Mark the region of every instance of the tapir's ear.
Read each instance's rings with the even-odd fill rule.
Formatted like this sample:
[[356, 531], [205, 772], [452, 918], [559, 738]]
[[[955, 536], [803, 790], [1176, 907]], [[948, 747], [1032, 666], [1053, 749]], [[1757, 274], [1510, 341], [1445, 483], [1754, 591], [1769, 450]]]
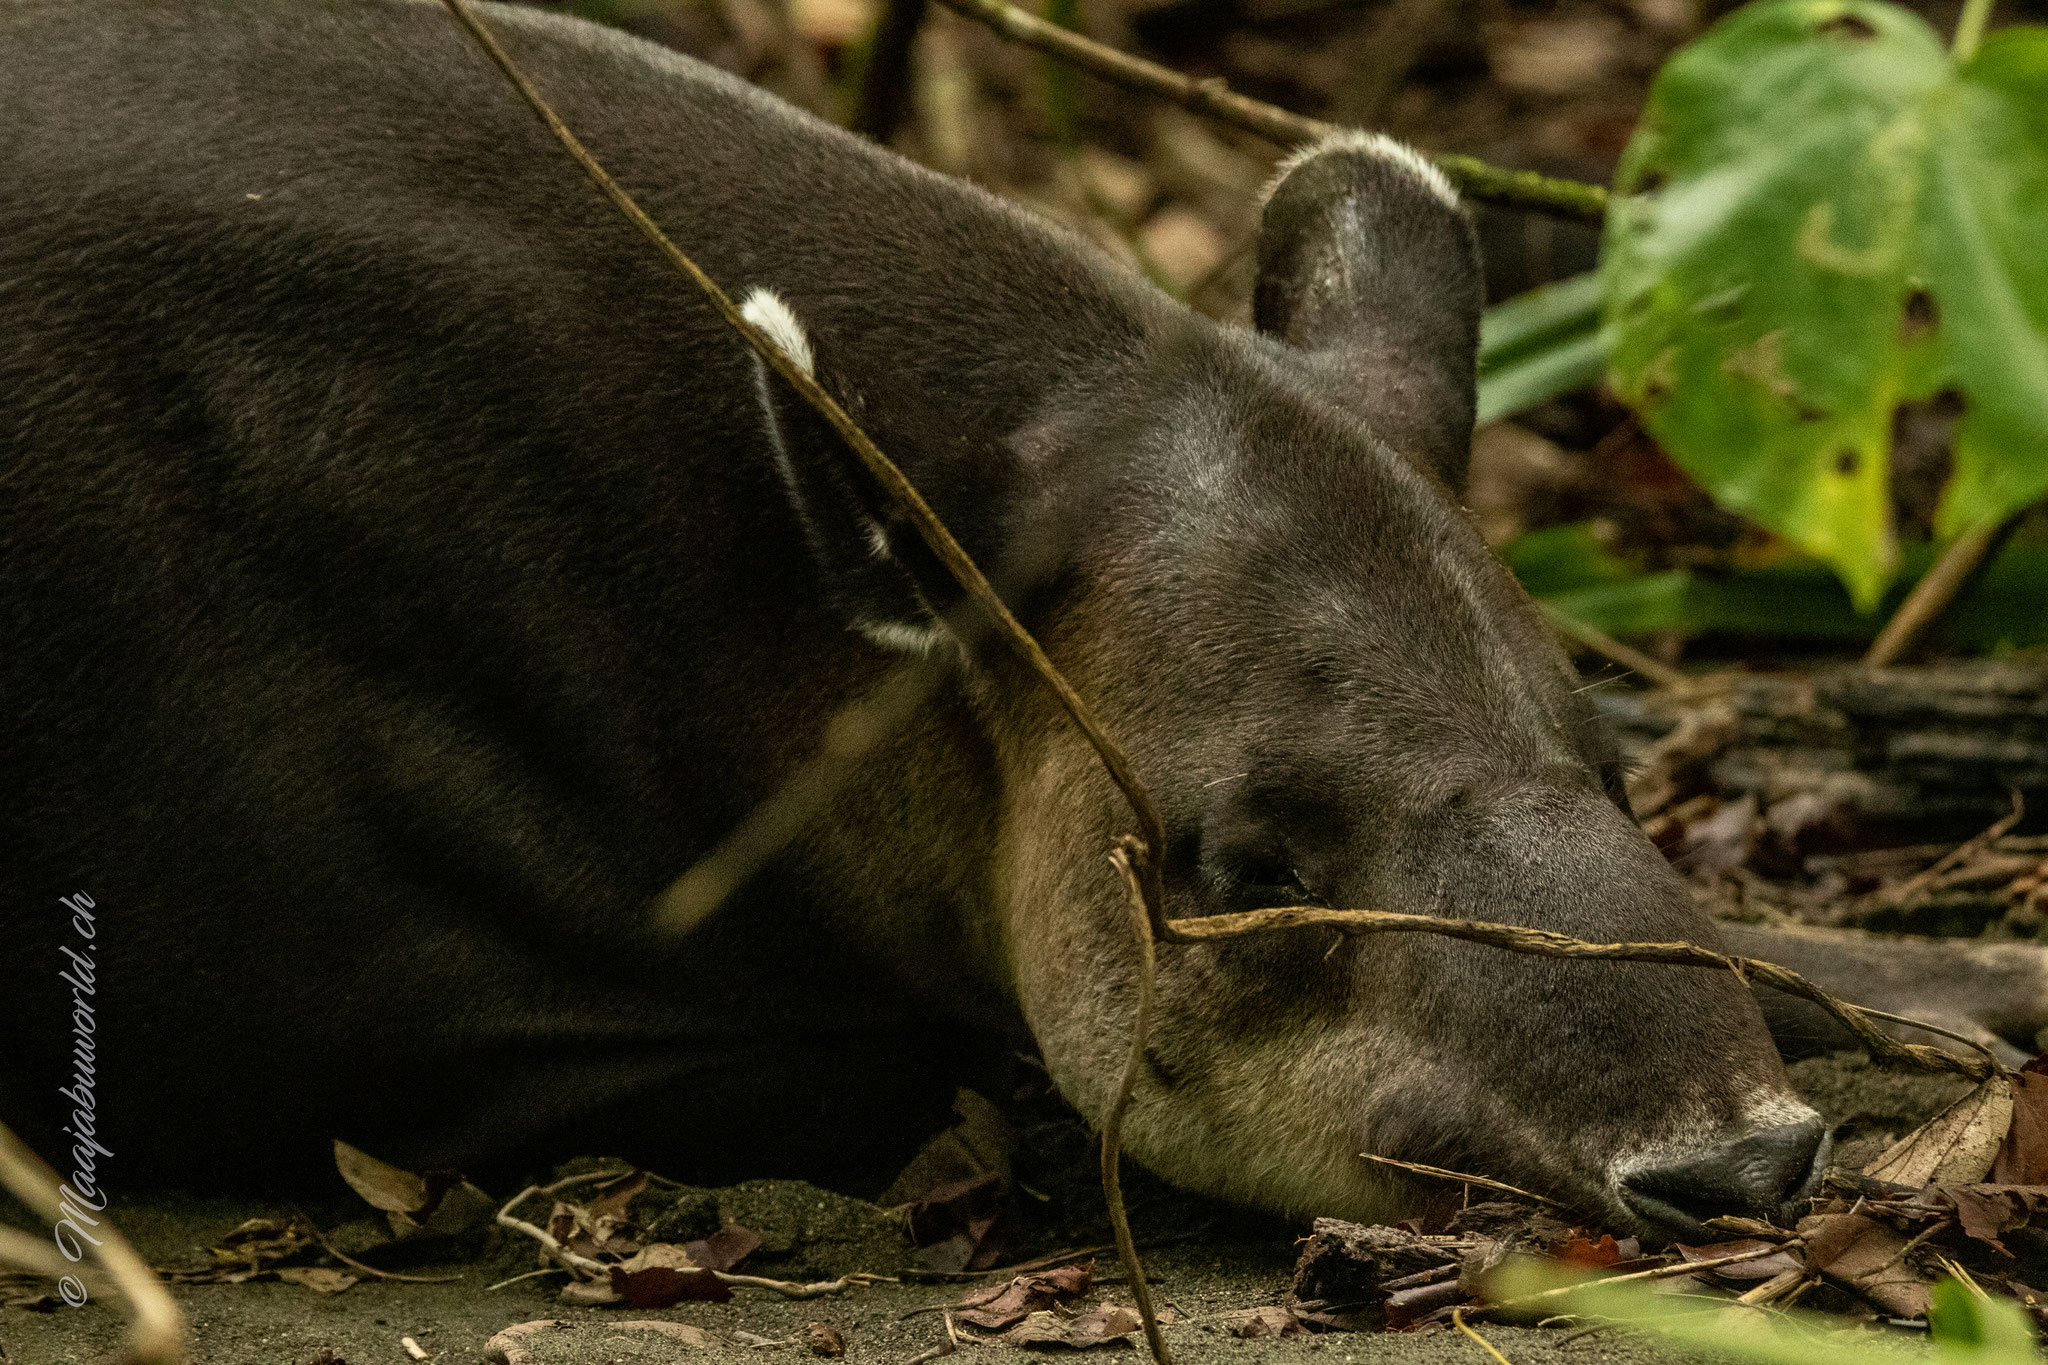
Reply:
[[1346, 132], [1308, 147], [1282, 164], [1264, 200], [1253, 316], [1259, 329], [1305, 350], [1326, 356], [1342, 368], [1381, 438], [1426, 462], [1454, 489], [1463, 487], [1474, 421], [1476, 352], [1483, 293], [1475, 233], [1443, 172], [1414, 149], [1379, 134]]
[[[917, 583], [930, 552], [898, 519], [836, 431], [783, 379], [756, 356], [755, 373], [758, 401], [775, 461], [818, 571], [821, 598], [853, 628], [884, 649], [928, 653], [943, 637], [943, 629]], [[806, 372], [820, 378], [812, 341], [792, 310], [772, 290], [755, 289], [746, 297], [741, 312]]]

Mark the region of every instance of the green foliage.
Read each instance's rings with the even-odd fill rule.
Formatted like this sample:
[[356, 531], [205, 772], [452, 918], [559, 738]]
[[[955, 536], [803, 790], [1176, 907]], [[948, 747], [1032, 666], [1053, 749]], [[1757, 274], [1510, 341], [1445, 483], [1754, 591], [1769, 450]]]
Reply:
[[2040, 1361], [2035, 1334], [2022, 1307], [2008, 1299], [1988, 1297], [1951, 1278], [1933, 1286], [1933, 1306], [1929, 1320], [1932, 1349], [1916, 1349], [1910, 1337], [1887, 1332], [1889, 1350], [1875, 1350], [1871, 1328], [1849, 1328], [1816, 1314], [1739, 1308], [1731, 1302], [1714, 1307], [1691, 1295], [1681, 1298], [1655, 1291], [1644, 1282], [1616, 1283], [1582, 1279], [1584, 1271], [1528, 1260], [1509, 1262], [1491, 1277], [1489, 1298], [1498, 1302], [1578, 1284], [1578, 1289], [1544, 1306], [1544, 1313], [1565, 1312], [1619, 1321], [1725, 1360], [1761, 1365], [1870, 1365], [1874, 1361], [1897, 1361], [1904, 1365], [2033, 1365]]
[[[1500, 547], [1501, 555], [1533, 596], [1577, 619], [1621, 638], [1668, 630], [1687, 636], [1719, 634], [1861, 645], [1874, 638], [1885, 617], [1936, 558], [1935, 547], [1920, 542], [1902, 547], [1900, 575], [1873, 611], [1858, 612], [1838, 577], [1822, 562], [1799, 554], [1763, 564], [1731, 567], [1721, 572], [1687, 569], [1657, 571], [1608, 550], [1585, 522], [1530, 532]], [[1945, 618], [1941, 629], [1956, 645], [1983, 651], [2048, 645], [2048, 537], [2018, 535], [2005, 547], [1973, 589]]]
[[1488, 310], [1483, 316], [1478, 361], [1478, 423], [1483, 424], [1596, 383], [1606, 367], [1606, 349], [1599, 323], [1604, 284], [1596, 271], [1529, 291]]
[[1613, 386], [1669, 452], [1717, 497], [1833, 565], [1859, 607], [1874, 607], [1899, 564], [1888, 488], [1894, 413], [1904, 404], [1938, 400], [1961, 409], [1954, 430], [1955, 465], [1937, 516], [1944, 536], [2003, 517], [2048, 493], [2048, 28], [2012, 27], [1990, 34], [1975, 57], [1958, 67], [1923, 20], [1876, 0], [1761, 0], [1731, 15], [1659, 73], [1644, 120], [1621, 163], [1604, 259]]
[[1941, 1365], [1974, 1365], [1978, 1362], [2023, 1362], [2036, 1360], [2035, 1335], [2022, 1310], [2008, 1301], [1988, 1298], [1950, 1277], [1934, 1285], [1929, 1321]]

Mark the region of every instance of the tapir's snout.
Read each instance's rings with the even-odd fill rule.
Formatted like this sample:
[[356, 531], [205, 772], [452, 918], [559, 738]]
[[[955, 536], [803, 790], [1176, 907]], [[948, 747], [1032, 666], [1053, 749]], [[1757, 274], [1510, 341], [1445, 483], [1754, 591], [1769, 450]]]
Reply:
[[1825, 1166], [1832, 1141], [1817, 1114], [1802, 1121], [1787, 1123], [1626, 1165], [1617, 1175], [1617, 1191], [1623, 1203], [1646, 1223], [1680, 1237], [1700, 1234], [1703, 1220], [1719, 1215], [1738, 1214], [1769, 1219], [1787, 1226], [1797, 1215], [1796, 1203], [1810, 1193]]

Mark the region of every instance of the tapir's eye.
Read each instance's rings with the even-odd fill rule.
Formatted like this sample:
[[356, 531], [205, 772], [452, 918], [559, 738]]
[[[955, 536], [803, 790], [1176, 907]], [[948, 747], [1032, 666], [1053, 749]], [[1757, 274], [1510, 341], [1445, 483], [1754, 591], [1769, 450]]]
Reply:
[[1280, 906], [1323, 903], [1308, 879], [1321, 876], [1313, 850], [1341, 837], [1320, 814], [1329, 808], [1315, 783], [1289, 771], [1265, 786], [1241, 785], [1219, 789], [1205, 813], [1193, 842], [1199, 874], [1211, 912], [1230, 912]]
[[1316, 899], [1282, 849], [1259, 846], [1233, 848], [1225, 846], [1203, 860], [1208, 880], [1231, 910], [1309, 903]]

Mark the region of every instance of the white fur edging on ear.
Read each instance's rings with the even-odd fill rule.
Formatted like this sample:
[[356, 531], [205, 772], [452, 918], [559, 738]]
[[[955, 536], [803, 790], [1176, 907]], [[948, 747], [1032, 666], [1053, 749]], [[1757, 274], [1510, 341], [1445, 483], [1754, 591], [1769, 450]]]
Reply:
[[767, 334], [774, 343], [808, 375], [815, 377], [813, 352], [807, 333], [789, 306], [771, 289], [758, 286], [747, 294], [740, 311], [744, 319]]
[[1460, 198], [1450, 180], [1427, 156], [1411, 146], [1381, 133], [1356, 130], [1342, 130], [1298, 149], [1282, 161], [1260, 195], [1262, 206], [1292, 172], [1313, 159], [1332, 152], [1356, 152], [1371, 156], [1404, 170], [1446, 206], [1455, 209], [1460, 206]]

